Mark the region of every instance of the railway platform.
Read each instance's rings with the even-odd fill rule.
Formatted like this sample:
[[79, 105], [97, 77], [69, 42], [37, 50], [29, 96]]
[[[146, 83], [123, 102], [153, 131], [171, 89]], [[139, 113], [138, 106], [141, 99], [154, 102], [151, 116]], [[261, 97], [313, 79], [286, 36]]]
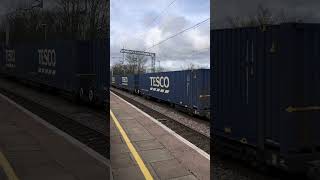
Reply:
[[185, 180], [210, 180], [210, 156], [197, 148], [187, 141], [154, 119], [150, 116], [111, 92], [110, 95], [110, 107], [111, 123], [110, 127], [111, 145], [111, 163], [113, 179], [117, 180], [136, 179], [152, 179]]
[[58, 180], [85, 180], [89, 179], [102, 180], [110, 179], [110, 164], [108, 160], [104, 159], [96, 153], [79, 142], [53, 126], [47, 123], [42, 119], [12, 101], [6, 97], [0, 94], [0, 179], [11, 180]]

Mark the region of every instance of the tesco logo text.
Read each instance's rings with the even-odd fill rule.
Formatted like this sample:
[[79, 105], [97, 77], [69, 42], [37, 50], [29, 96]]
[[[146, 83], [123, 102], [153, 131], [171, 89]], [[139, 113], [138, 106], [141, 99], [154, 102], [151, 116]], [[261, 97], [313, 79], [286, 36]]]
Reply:
[[6, 59], [6, 66], [9, 68], [15, 68], [15, 50], [13, 49], [7, 49], [6, 51], [5, 49]]
[[55, 67], [56, 63], [56, 53], [54, 49], [38, 49], [39, 61], [39, 63], [40, 65], [51, 66]]
[[151, 88], [150, 86], [150, 91], [153, 91], [161, 93], [166, 93], [166, 94], [170, 92], [169, 88], [170, 86], [170, 82], [169, 77], [165, 76], [159, 76], [155, 77], [148, 77], [150, 78]]
[[56, 72], [55, 68], [57, 59], [56, 58], [56, 54], [55, 49], [38, 49], [39, 66], [38, 71], [39, 73], [49, 75], [55, 75], [56, 73]]
[[170, 82], [169, 77], [165, 76], [166, 77], [161, 76], [159, 77], [150, 77], [151, 85], [151, 86], [155, 87], [168, 88], [169, 88], [170, 84]]

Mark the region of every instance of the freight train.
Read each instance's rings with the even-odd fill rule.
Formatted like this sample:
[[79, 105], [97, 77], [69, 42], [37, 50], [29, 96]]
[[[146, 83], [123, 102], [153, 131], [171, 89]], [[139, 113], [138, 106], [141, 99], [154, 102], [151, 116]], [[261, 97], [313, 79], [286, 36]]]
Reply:
[[111, 85], [117, 88], [123, 89], [133, 93], [163, 101], [169, 103], [174, 106], [178, 109], [184, 111], [200, 116], [210, 118], [210, 69], [198, 69], [196, 70], [188, 70], [167, 72], [149, 73], [142, 74], [136, 75], [130, 75], [124, 76], [116, 75], [112, 77], [111, 81]]
[[107, 71], [109, 66], [108, 61], [108, 55], [109, 49], [108, 44], [103, 40], [86, 41], [64, 40], [55, 40], [57, 41], [35, 42], [26, 42], [14, 43], [7, 45], [1, 44], [0, 53], [0, 74], [11, 77], [34, 85], [38, 85], [68, 94], [73, 96], [80, 100], [93, 104], [105, 104], [107, 99], [109, 74]]
[[215, 122], [211, 127], [212, 147], [214, 152], [224, 153], [236, 158], [247, 160], [255, 165], [270, 166], [276, 167], [292, 173], [305, 173], [314, 174], [319, 173], [320, 157], [320, 66], [320, 24], [313, 24], [286, 23], [278, 25], [271, 25], [263, 27], [253, 27], [211, 30], [211, 54], [212, 63], [211, 80], [212, 92], [211, 101], [213, 105], [212, 118]]

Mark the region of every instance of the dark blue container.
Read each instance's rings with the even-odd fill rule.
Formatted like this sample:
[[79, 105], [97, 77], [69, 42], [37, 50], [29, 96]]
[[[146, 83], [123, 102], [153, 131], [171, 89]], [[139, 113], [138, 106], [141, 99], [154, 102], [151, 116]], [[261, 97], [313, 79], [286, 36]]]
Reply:
[[139, 77], [139, 90], [141, 94], [165, 101], [184, 108], [192, 112], [201, 116], [209, 116], [210, 112], [210, 74], [208, 69], [199, 69], [197, 70], [189, 70], [181, 71], [165, 72], [153, 73], [141, 74]]
[[126, 76], [128, 81], [127, 86], [124, 86], [125, 89], [131, 92], [137, 92], [139, 84], [139, 75], [130, 75]]
[[3, 44], [2, 46], [1, 55], [2, 56], [1, 63], [1, 72], [7, 75], [11, 76], [15, 76], [17, 73], [18, 72], [17, 67], [16, 47], [12, 46], [7, 46]]
[[120, 88], [120, 86], [122, 79], [120, 75], [114, 75], [112, 76], [111, 85], [117, 88]]
[[5, 62], [5, 50], [4, 43], [0, 42], [0, 73], [3, 73]]
[[124, 76], [116, 75], [114, 76], [113, 77], [112, 82], [115, 87], [126, 90], [132, 92], [137, 92], [139, 81], [138, 83], [139, 77], [139, 75], [128, 75]]
[[320, 26], [316, 24], [302, 24], [289, 23], [261, 28], [243, 28], [215, 30], [211, 31], [212, 59], [212, 90], [213, 116], [212, 137], [226, 139], [230, 142], [237, 142], [255, 149], [266, 163], [292, 171], [305, 171], [309, 162], [320, 158], [320, 132], [318, 128], [320, 124], [320, 60]]
[[101, 100], [100, 104], [101, 103], [105, 103], [105, 100], [109, 99], [108, 94], [109, 96], [109, 80], [110, 72], [109, 74], [110, 64], [109, 56], [110, 52], [110, 44], [104, 40], [94, 40], [96, 41], [92, 41], [92, 46], [91, 48], [93, 53], [91, 57], [92, 57], [91, 61], [94, 62], [93, 71], [95, 75], [95, 95], [97, 100]]
[[70, 94], [79, 95], [81, 99], [94, 103], [101, 103], [105, 102], [108, 85], [108, 73], [107, 73], [109, 64], [108, 57], [109, 46], [103, 41], [74, 41], [56, 40], [58, 41], [36, 42], [17, 43], [5, 48], [5, 64], [1, 67], [6, 74], [12, 75], [20, 79], [31, 81], [40, 84], [63, 91]]

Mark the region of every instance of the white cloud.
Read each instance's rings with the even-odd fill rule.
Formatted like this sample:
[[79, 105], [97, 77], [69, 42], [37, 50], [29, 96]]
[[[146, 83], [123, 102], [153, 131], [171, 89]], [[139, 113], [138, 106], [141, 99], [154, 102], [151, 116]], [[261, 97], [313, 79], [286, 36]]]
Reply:
[[152, 29], [147, 32], [149, 33], [146, 33], [144, 41], [145, 46], [149, 47], [153, 46], [156, 42], [158, 42], [162, 40], [164, 36], [162, 30], [158, 28], [152, 28]]
[[[156, 0], [151, 4], [146, 2], [145, 7], [139, 3], [146, 1], [141, 0], [134, 4], [130, 4], [121, 10], [121, 8], [113, 9], [112, 8], [113, 6], [118, 7], [121, 6], [121, 2], [115, 3], [111, 8], [111, 56], [122, 56], [119, 52], [123, 46], [130, 49], [143, 50], [150, 47], [159, 42], [209, 17], [210, 16], [209, 7], [209, 0], [201, 0], [206, 3], [199, 3], [189, 0], [185, 0], [185, 3], [178, 0], [175, 5], [167, 9], [167, 12], [163, 14], [154, 21], [153, 21], [159, 14], [172, 0]], [[156, 53], [157, 60], [160, 60], [161, 66], [169, 70], [178, 70], [185, 67], [191, 63], [204, 67], [209, 67], [210, 61], [209, 48], [206, 52], [198, 53], [194, 53], [210, 46], [210, 23], [207, 22], [198, 27], [173, 38], [155, 47], [148, 50]], [[111, 64], [119, 60], [117, 59], [111, 59]]]
[[192, 41], [193, 48], [196, 50], [200, 50], [206, 48], [210, 46], [210, 41], [207, 40], [211, 38], [210, 37], [209, 34], [201, 34], [201, 32], [199, 31], [191, 31], [187, 34], [187, 38], [188, 38], [191, 43]]

